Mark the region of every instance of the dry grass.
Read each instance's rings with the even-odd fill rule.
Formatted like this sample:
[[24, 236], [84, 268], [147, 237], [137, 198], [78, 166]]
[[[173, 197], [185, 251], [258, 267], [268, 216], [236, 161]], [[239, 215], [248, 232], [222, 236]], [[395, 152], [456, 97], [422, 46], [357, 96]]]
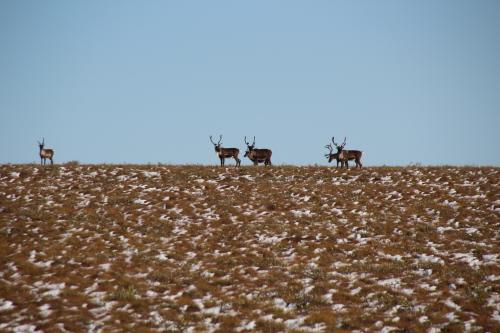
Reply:
[[42, 168], [32, 165], [0, 165], [0, 331], [102, 331], [229, 332], [233, 331], [290, 332], [406, 331], [425, 332], [432, 328], [446, 332], [499, 330], [500, 321], [499, 168], [440, 167], [370, 168], [348, 171], [322, 167], [260, 167], [224, 168], [196, 166], [67, 165]]

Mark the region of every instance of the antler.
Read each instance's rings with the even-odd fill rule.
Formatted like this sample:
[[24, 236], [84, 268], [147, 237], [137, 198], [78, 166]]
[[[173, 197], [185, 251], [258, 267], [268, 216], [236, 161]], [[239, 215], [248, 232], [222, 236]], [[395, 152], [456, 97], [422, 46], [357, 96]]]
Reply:
[[346, 143], [346, 136], [343, 143], [339, 146], [339, 145], [335, 143], [334, 138], [333, 136], [332, 138], [332, 142], [335, 146], [337, 148], [341, 148], [343, 149], [345, 147]]
[[217, 145], [219, 145], [222, 140], [222, 135], [220, 135], [220, 139], [219, 139], [218, 143], [216, 143], [212, 140], [212, 136], [210, 134], [210, 142], [211, 140], [212, 144]]
[[255, 135], [254, 137], [252, 145], [251, 145], [246, 141], [246, 137], [245, 135], [244, 142], [245, 142], [247, 146], [254, 146], [255, 144]]
[[334, 138], [333, 136], [332, 139], [331, 139], [334, 146], [338, 148], [339, 146], [335, 143]]
[[329, 157], [333, 152], [333, 146], [332, 148], [331, 144], [327, 144], [329, 145], [325, 145], [325, 148], [329, 149], [329, 154], [325, 154], [325, 157]]

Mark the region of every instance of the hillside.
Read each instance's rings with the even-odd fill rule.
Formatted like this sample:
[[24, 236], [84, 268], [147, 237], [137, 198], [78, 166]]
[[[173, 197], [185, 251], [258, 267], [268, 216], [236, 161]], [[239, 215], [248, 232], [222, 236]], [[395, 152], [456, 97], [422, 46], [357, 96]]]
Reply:
[[0, 171], [0, 331], [107, 331], [264, 332], [399, 331], [428, 332], [497, 331], [500, 327], [500, 212], [500, 168], [418, 167], [352, 169], [348, 171], [322, 167], [243, 167], [239, 169], [201, 166], [68, 165], [42, 168], [32, 165], [2, 165]]

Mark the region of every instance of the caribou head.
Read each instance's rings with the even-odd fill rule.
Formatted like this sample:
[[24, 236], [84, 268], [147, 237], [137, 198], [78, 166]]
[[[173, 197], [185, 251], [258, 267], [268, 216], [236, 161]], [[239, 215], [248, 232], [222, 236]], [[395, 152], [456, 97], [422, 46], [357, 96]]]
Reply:
[[244, 157], [248, 157], [253, 150], [254, 150], [255, 144], [255, 137], [254, 135], [253, 142], [250, 146], [250, 143], [246, 141], [246, 137], [245, 135], [244, 141], [247, 146], [247, 149], [245, 153]]
[[346, 136], [344, 139], [343, 143], [340, 145], [336, 144], [334, 140], [334, 137], [332, 137], [332, 142], [335, 147], [336, 147], [338, 155], [339, 154], [340, 154], [344, 148], [346, 144]]
[[325, 148], [329, 149], [329, 153], [325, 154], [325, 156], [328, 160], [328, 163], [332, 163], [330, 162], [334, 159], [338, 160], [338, 153], [333, 154], [333, 149], [334, 149], [331, 144], [327, 144], [329, 145], [325, 145]]
[[211, 134], [210, 136], [210, 140], [214, 146], [215, 150], [216, 153], [220, 152], [221, 146], [222, 136], [221, 134], [219, 140], [216, 144], [213, 140]]

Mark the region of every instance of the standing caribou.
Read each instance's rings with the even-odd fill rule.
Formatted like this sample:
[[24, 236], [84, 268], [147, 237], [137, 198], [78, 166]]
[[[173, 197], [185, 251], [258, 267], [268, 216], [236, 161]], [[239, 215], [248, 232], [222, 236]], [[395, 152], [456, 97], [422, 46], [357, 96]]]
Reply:
[[245, 135], [244, 141], [247, 146], [247, 150], [245, 153], [244, 157], [248, 157], [254, 164], [254, 165], [258, 165], [258, 163], [264, 163], [264, 165], [271, 165], [271, 161], [272, 151], [269, 149], [256, 149], [255, 146], [255, 137], [254, 135], [253, 143], [251, 145], [246, 141], [246, 137]]
[[42, 142], [41, 144], [38, 140], [39, 149], [40, 149], [39, 153], [41, 160], [41, 165], [45, 165], [46, 164], [46, 160], [47, 158], [50, 159], [51, 165], [53, 165], [53, 162], [54, 150], [50, 149], [44, 149], [44, 137]]
[[339, 153], [333, 153], [333, 148], [330, 143], [324, 147], [329, 149], [329, 153], [325, 154], [325, 157], [328, 158], [328, 163], [335, 159], [337, 163], [337, 167], [336, 165], [337, 169], [340, 161], [339, 157]]
[[337, 148], [337, 153], [333, 154], [333, 148], [330, 143], [324, 147], [329, 149], [329, 154], [325, 154], [325, 157], [329, 158], [329, 164], [335, 158], [337, 162], [337, 168], [340, 161], [342, 167], [345, 165], [348, 169], [348, 160], [355, 160], [356, 166], [360, 168], [362, 167], [361, 159], [362, 155], [362, 151], [356, 150], [344, 150], [346, 143], [346, 136], [343, 142], [340, 146], [336, 144], [332, 136], [332, 144]]
[[217, 154], [220, 159], [221, 166], [224, 166], [225, 162], [225, 158], [234, 158], [236, 162], [236, 167], [240, 166], [241, 162], [241, 161], [238, 157], [239, 153], [239, 149], [237, 148], [223, 148], [221, 147], [222, 135], [220, 135], [220, 140], [216, 143], [212, 140], [212, 136], [210, 136], [210, 140], [214, 146], [216, 154]]

